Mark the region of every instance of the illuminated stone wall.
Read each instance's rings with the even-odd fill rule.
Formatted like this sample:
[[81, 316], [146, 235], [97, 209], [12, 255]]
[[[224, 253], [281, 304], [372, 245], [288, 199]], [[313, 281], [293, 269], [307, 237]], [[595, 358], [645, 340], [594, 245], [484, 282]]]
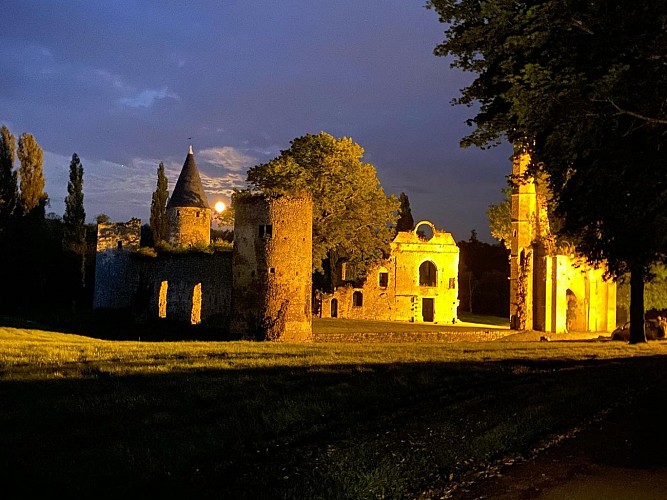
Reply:
[[132, 306], [136, 288], [138, 287], [138, 277], [131, 265], [130, 255], [139, 248], [141, 235], [141, 221], [137, 219], [132, 219], [125, 223], [104, 223], [98, 224], [97, 237], [97, 250], [95, 264], [95, 275], [94, 308], [128, 308]]
[[312, 291], [312, 200], [305, 198], [252, 196], [244, 195], [233, 199], [235, 213], [233, 264], [233, 310], [230, 329], [233, 333], [261, 339], [284, 341], [303, 341], [312, 339], [311, 295]]
[[[160, 318], [161, 299], [166, 319], [189, 324], [207, 324], [224, 328], [228, 326], [231, 307], [232, 281], [232, 252], [194, 253], [162, 254], [157, 258], [135, 256], [141, 277], [140, 288], [148, 298], [148, 318]], [[166, 289], [166, 296], [161, 297], [160, 291]]]
[[[385, 263], [370, 272], [362, 288], [353, 288], [349, 286], [338, 287], [333, 294], [324, 294], [321, 299], [321, 317], [332, 317], [332, 300], [337, 317], [363, 319], [408, 321], [413, 322], [454, 323], [457, 319], [458, 297], [458, 274], [459, 250], [451, 233], [437, 229], [433, 224], [427, 221], [420, 221], [413, 231], [398, 232], [391, 245], [391, 256]], [[432, 264], [434, 272], [431, 281], [420, 283], [420, 267], [428, 262]], [[355, 292], [361, 293], [363, 298], [362, 304], [354, 300]], [[381, 274], [387, 272], [387, 285], [383, 286]], [[420, 231], [425, 228], [429, 230], [430, 237], [421, 235]]]
[[211, 214], [211, 210], [206, 208], [184, 207], [172, 207], [167, 210], [167, 214], [169, 229], [169, 242], [174, 245], [183, 247], [194, 246], [208, 246], [210, 242]]
[[[607, 332], [615, 329], [616, 317], [616, 284], [603, 279], [605, 269], [592, 267], [570, 246], [562, 246], [557, 248], [551, 236], [546, 208], [546, 200], [537, 192], [534, 181], [530, 178], [514, 186], [511, 201], [511, 221], [512, 227], [510, 265], [510, 326], [514, 329], [521, 329], [520, 319], [521, 307], [525, 313], [525, 322], [522, 329], [560, 333], [569, 331], [590, 332]], [[515, 179], [524, 177], [530, 159], [526, 152], [518, 155], [514, 159], [512, 173]]]

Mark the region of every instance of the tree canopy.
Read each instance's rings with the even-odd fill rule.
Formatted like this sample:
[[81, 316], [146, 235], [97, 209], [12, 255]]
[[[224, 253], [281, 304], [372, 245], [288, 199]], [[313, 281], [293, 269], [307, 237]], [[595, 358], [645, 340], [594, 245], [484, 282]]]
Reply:
[[6, 228], [10, 217], [13, 215], [18, 198], [17, 172], [14, 168], [16, 149], [16, 142], [14, 136], [4, 124], [0, 130], [0, 231]]
[[32, 134], [24, 133], [19, 140], [18, 155], [20, 163], [18, 174], [20, 181], [20, 186], [19, 205], [24, 216], [28, 215], [37, 209], [43, 217], [45, 207], [48, 202], [48, 196], [44, 191], [45, 180], [43, 173], [43, 151]]
[[308, 134], [291, 140], [291, 147], [267, 163], [255, 166], [249, 170], [247, 179], [253, 188], [271, 194], [292, 194], [307, 193], [312, 196], [314, 204], [313, 227], [313, 270], [322, 271], [324, 259], [329, 258], [331, 267], [335, 270], [338, 260], [345, 259], [348, 263], [348, 269], [357, 269], [357, 276], [364, 276], [367, 268], [389, 254], [389, 244], [392, 238], [398, 203], [394, 196], [386, 196], [377, 177], [375, 168], [372, 164], [362, 162], [363, 148], [347, 137], [337, 138], [323, 132], [315, 135]]
[[488, 206], [486, 213], [489, 223], [489, 227], [491, 235], [505, 246], [505, 248], [510, 249], [511, 243], [511, 188], [505, 188], [503, 191], [504, 197], [499, 204], [492, 204]]
[[664, 0], [576, 2], [569, 0], [542, 0], [524, 1], [432, 0], [430, 4], [446, 24], [445, 41], [434, 50], [437, 56], [453, 56], [453, 66], [476, 73], [475, 79], [455, 102], [466, 105], [479, 104], [479, 112], [468, 122], [476, 128], [461, 143], [485, 147], [506, 139], [530, 152], [533, 172], [543, 171], [547, 176], [556, 211], [562, 224], [559, 232], [577, 243], [577, 247], [591, 262], [605, 262], [611, 275], [618, 276], [631, 271], [633, 343], [643, 339], [643, 284], [654, 261], [664, 260], [667, 247], [667, 84], [667, 9]]

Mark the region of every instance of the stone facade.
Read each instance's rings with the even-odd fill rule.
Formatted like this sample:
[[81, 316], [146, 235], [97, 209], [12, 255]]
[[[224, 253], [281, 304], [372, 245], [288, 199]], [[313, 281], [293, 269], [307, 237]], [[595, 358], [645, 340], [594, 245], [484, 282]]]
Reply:
[[204, 247], [210, 245], [211, 210], [207, 208], [191, 207], [182, 207], [178, 206], [167, 208], [167, 214], [169, 229], [169, 242], [174, 245], [182, 247], [197, 246]]
[[510, 305], [510, 324], [513, 329], [536, 330], [555, 333], [572, 331], [589, 332], [607, 332], [615, 329], [616, 317], [616, 283], [604, 280], [605, 268], [601, 267], [596, 268], [590, 265], [569, 245], [556, 245], [550, 231], [545, 194], [539, 193], [534, 179], [524, 177], [530, 159], [526, 153], [516, 155], [513, 165], [513, 178], [520, 181], [515, 181], [511, 201]]
[[312, 199], [296, 197], [274, 197], [244, 194], [233, 199], [235, 214], [233, 262], [233, 286], [234, 294], [231, 332], [238, 334], [251, 334], [254, 338], [287, 341], [297, 341], [312, 340], [311, 292], [312, 282]]
[[226, 327], [229, 322], [232, 294], [232, 259], [231, 252], [216, 252], [211, 254], [203, 253], [166, 254], [154, 258], [135, 256], [133, 265], [139, 277], [139, 290], [146, 302], [142, 305], [149, 318], [164, 318], [187, 324], [214, 324], [219, 327]]
[[137, 219], [132, 219], [125, 223], [102, 223], [98, 225], [96, 257], [95, 262], [95, 277], [94, 308], [128, 308], [132, 306], [135, 295], [134, 290], [138, 289], [138, 276], [131, 270], [130, 261], [132, 253], [139, 249], [141, 236], [141, 221]]
[[451, 233], [437, 229], [430, 221], [420, 221], [413, 230], [398, 232], [391, 244], [391, 255], [387, 260], [370, 272], [361, 288], [355, 288], [350, 285], [337, 287], [332, 294], [323, 294], [320, 299], [320, 316], [327, 318], [331, 317], [397, 321], [444, 323], [454, 324], [457, 320], [459, 250]]

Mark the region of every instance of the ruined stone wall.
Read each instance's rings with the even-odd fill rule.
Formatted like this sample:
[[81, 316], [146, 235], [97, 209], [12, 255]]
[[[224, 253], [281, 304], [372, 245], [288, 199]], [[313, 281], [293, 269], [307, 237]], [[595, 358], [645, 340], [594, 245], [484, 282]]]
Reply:
[[132, 306], [138, 284], [138, 275], [130, 260], [130, 255], [139, 248], [141, 235], [141, 221], [137, 219], [132, 219], [125, 223], [104, 223], [98, 224], [97, 241], [97, 250], [95, 264], [95, 283], [93, 308], [128, 308]]
[[156, 258], [136, 257], [137, 265], [140, 269], [140, 292], [147, 296], [148, 318], [159, 318], [160, 292], [163, 282], [166, 282], [166, 319], [191, 324], [194, 318], [200, 318], [202, 323], [224, 328], [228, 326], [231, 309], [232, 279], [232, 252], [216, 252], [212, 254], [203, 253], [163, 254]]
[[[560, 333], [570, 331], [595, 332], [611, 331], [615, 326], [616, 287], [614, 283], [603, 281], [604, 268], [595, 269], [577, 254], [574, 248], [568, 247], [569, 251], [553, 248], [553, 238], [550, 233], [545, 196], [538, 196], [533, 180], [527, 179], [514, 186], [511, 201], [511, 216], [512, 224], [510, 270], [510, 327], [520, 329], [518, 318], [522, 301], [525, 308], [525, 329]], [[513, 175], [517, 178], [522, 178], [526, 172], [530, 158], [525, 152], [516, 156], [513, 162]], [[525, 299], [521, 297], [521, 282], [522, 273], [526, 277], [523, 284]], [[523, 269], [521, 255], [526, 257]]]
[[231, 329], [233, 333], [271, 340], [294, 341], [310, 340], [312, 336], [311, 298], [312, 288], [312, 201], [308, 198], [253, 196], [244, 195], [234, 198], [235, 214], [233, 264], [233, 292]]
[[[411, 231], [399, 232], [391, 244], [391, 258], [370, 272], [362, 288], [338, 287], [333, 294], [325, 294], [322, 298], [321, 317], [332, 317], [332, 302], [336, 301], [335, 310], [339, 318], [405, 321], [418, 322], [451, 323], [456, 322], [458, 302], [458, 273], [459, 249], [450, 233], [438, 230], [429, 221], [422, 221]], [[435, 282], [430, 286], [420, 285], [420, 266], [427, 261], [431, 262], [435, 268]], [[427, 239], [417, 234], [421, 225], [427, 225], [432, 231], [432, 237]], [[363, 301], [361, 306], [354, 300], [355, 293], [362, 293]], [[387, 274], [385, 287], [380, 276], [383, 272]], [[425, 298], [428, 305], [428, 311], [425, 310]]]
[[211, 209], [188, 207], [172, 207], [167, 210], [167, 214], [169, 229], [169, 242], [174, 245], [186, 247], [191, 246], [208, 246], [210, 243]]
[[[437, 229], [434, 225], [427, 221], [420, 221], [412, 232], [399, 232], [392, 245], [392, 253], [396, 261], [396, 297], [398, 306], [393, 319], [418, 322], [432, 322], [442, 324], [457, 322], [458, 294], [458, 278], [459, 250], [451, 233]], [[436, 281], [431, 287], [420, 284], [420, 266], [428, 261], [436, 267]], [[433, 236], [428, 239], [421, 237], [418, 231], [422, 225], [430, 226]], [[432, 320], [426, 307], [428, 302], [432, 303]]]
[[[395, 281], [393, 273], [388, 272], [388, 283], [386, 287], [379, 284], [379, 271], [391, 268], [389, 261], [384, 266], [378, 267], [369, 272], [365, 284], [360, 288], [345, 286], [337, 287], [334, 293], [322, 295], [322, 308], [321, 317], [332, 318], [332, 301], [335, 300], [336, 317], [342, 318], [390, 321], [394, 319], [395, 299], [394, 287]], [[361, 299], [360, 305], [358, 297], [355, 301], [355, 292]]]

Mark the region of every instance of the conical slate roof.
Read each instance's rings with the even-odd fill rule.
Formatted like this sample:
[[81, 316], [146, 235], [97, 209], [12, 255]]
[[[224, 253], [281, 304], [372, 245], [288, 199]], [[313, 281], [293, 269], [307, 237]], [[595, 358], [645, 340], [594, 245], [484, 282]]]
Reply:
[[208, 204], [207, 200], [195, 162], [191, 146], [172, 194], [166, 208], [177, 207], [210, 208]]

